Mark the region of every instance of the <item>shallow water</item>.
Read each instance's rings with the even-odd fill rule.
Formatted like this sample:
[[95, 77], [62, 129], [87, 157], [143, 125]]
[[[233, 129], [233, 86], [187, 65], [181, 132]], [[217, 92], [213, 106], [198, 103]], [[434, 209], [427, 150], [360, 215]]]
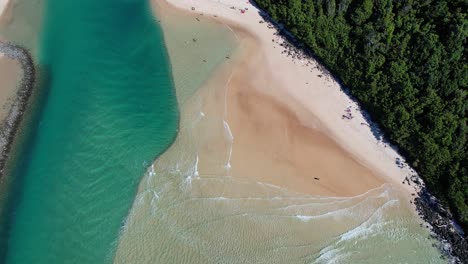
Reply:
[[227, 61], [232, 57], [236, 47], [236, 39], [231, 30], [227, 25], [215, 22], [212, 17], [202, 15], [192, 16], [181, 15], [181, 13], [164, 5], [165, 9], [160, 7], [156, 10], [162, 10], [157, 15], [164, 29], [164, 35], [166, 44], [170, 58], [178, 100], [180, 105], [184, 105], [206, 81], [219, 65]]
[[[177, 92], [177, 99], [182, 107], [180, 132], [175, 143], [146, 171], [147, 167], [164, 146], [168, 145], [174, 134], [177, 115], [171, 81], [166, 59], [160, 30], [150, 25], [150, 13], [141, 0], [131, 2], [122, 0], [84, 1], [49, 0], [41, 61], [50, 72], [47, 99], [36, 122], [38, 126], [31, 139], [13, 177], [21, 180], [21, 192], [15, 193], [16, 206], [10, 215], [13, 226], [10, 231], [7, 263], [110, 263], [116, 246], [115, 263], [443, 263], [426, 230], [421, 228], [418, 220], [398, 193], [391, 186], [386, 185], [355, 197], [348, 198], [311, 196], [231, 173], [228, 166], [232, 140], [222, 113], [203, 113], [207, 93], [197, 90], [217, 67], [235, 52], [236, 42], [229, 29], [202, 17], [200, 23], [193, 17], [181, 17], [173, 14], [163, 21]], [[16, 29], [40, 27], [29, 23], [39, 17], [18, 19], [5, 34], [34, 48], [34, 37]], [[219, 142], [210, 157], [199, 157], [201, 147], [213, 145], [214, 134]], [[35, 13], [33, 6], [41, 1], [21, 1], [19, 12]], [[135, 189], [143, 174], [143, 178], [135, 199]], [[205, 161], [204, 167], [198, 166], [201, 159]], [[157, 100], [167, 96], [172, 100]]]
[[43, 11], [45, 0], [9, 0], [14, 3], [14, 7], [9, 14], [6, 14], [6, 19], [0, 25], [0, 38], [19, 44], [31, 51], [33, 55], [37, 55], [38, 47], [38, 40], [42, 27]]
[[48, 0], [45, 7], [44, 24], [39, 52], [39, 62], [45, 81], [45, 91], [47, 96], [36, 122], [37, 126], [23, 157], [25, 163], [19, 163], [11, 177], [21, 182], [20, 190], [13, 196], [14, 206], [9, 214], [10, 225], [5, 263], [108, 263], [112, 261], [115, 244], [122, 223], [132, 203], [138, 182], [151, 161], [166, 149], [174, 139], [178, 122], [177, 102], [169, 65], [161, 30], [155, 22], [147, 1], [106, 0], [96, 1]]
[[206, 124], [216, 120], [206, 120], [210, 115], [203, 116], [197, 110], [198, 100], [193, 100], [189, 111], [183, 112], [180, 133], [174, 145], [155, 162], [143, 179], [133, 207], [122, 232], [115, 263], [444, 263], [436, 249], [432, 247], [433, 240], [429, 238], [429, 233], [419, 226], [419, 221], [407, 206], [402, 197], [390, 186], [386, 185], [358, 196], [349, 198], [315, 196], [293, 192], [284, 188], [232, 174], [226, 164], [227, 149], [218, 149], [219, 156], [203, 169], [199, 168], [199, 161], [205, 157], [199, 155], [201, 145], [200, 134], [208, 133]]
[[[294, 192], [280, 186], [275, 186], [244, 175], [233, 175], [229, 165], [232, 138], [222, 112], [205, 112], [210, 90], [206, 87], [194, 93], [193, 88], [185, 82], [202, 63], [194, 61], [192, 67], [188, 67], [183, 60], [172, 60], [175, 56], [182, 58], [191, 52], [179, 42], [179, 46], [170, 44], [169, 48], [178, 96], [184, 95], [181, 105], [181, 124], [178, 137], [170, 149], [158, 158], [146, 174], [139, 187], [139, 191], [120, 237], [115, 263], [444, 263], [438, 251], [432, 245], [435, 241], [430, 238], [428, 231], [422, 228], [418, 219], [411, 210], [403, 197], [391, 185], [385, 185], [355, 197], [323, 197]], [[163, 24], [165, 33], [175, 39], [189, 39], [195, 31], [191, 28], [193, 19], [173, 16], [173, 20]], [[205, 41], [206, 49], [225, 49], [231, 45], [222, 41], [234, 41], [233, 36], [228, 37], [229, 31], [220, 31], [218, 37], [219, 41]], [[203, 148], [210, 148], [212, 156], [206, 157]], [[216, 26], [222, 30], [224, 26], [212, 23], [211, 27]], [[198, 28], [212, 32], [213, 28]], [[186, 100], [186, 94], [192, 95]], [[237, 52], [231, 49], [230, 54]], [[165, 40], [170, 43], [171, 38]]]

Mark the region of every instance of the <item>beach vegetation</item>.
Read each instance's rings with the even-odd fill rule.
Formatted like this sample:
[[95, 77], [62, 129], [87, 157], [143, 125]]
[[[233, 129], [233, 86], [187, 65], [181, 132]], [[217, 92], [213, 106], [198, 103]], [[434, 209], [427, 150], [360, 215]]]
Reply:
[[466, 39], [468, 32], [468, 2], [464, 0], [426, 0], [422, 1], [406, 0], [254, 0], [258, 5], [270, 15], [272, 19], [281, 24], [299, 41], [307, 46], [324, 65], [341, 80], [343, 84], [380, 125], [389, 139], [398, 146], [401, 152], [424, 179], [431, 191], [448, 205], [463, 227], [468, 228], [468, 197], [467, 116], [468, 102], [467, 98], [468, 70], [466, 46]]

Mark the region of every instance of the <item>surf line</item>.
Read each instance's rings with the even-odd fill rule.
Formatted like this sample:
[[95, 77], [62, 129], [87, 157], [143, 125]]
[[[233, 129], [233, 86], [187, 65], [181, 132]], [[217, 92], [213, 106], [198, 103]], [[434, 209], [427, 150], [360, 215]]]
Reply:
[[233, 74], [233, 70], [231, 70], [231, 72], [226, 84], [225, 83], [224, 90], [225, 88], [224, 107], [223, 122], [224, 128], [227, 133], [231, 145], [230, 146], [228, 160], [225, 166], [225, 167], [228, 171], [231, 167], [230, 163], [232, 154], [232, 149], [234, 138], [232, 134], [232, 132], [229, 125], [227, 121], [227, 97], [229, 90], [229, 84]]
[[[232, 68], [229, 77], [226, 82], [224, 86], [224, 92], [225, 90], [224, 99], [224, 104], [223, 121], [223, 125], [231, 144], [230, 146], [228, 158], [227, 162], [225, 166], [225, 169], [229, 171], [231, 167], [231, 164], [232, 150], [234, 138], [231, 130], [229, 125], [227, 121], [228, 109], [228, 103], [227, 99], [229, 91], [230, 86], [229, 85], [234, 74], [235, 68]], [[225, 25], [232, 31], [236, 38], [240, 43], [238, 49], [241, 49], [244, 44], [244, 42], [239, 39], [237, 35], [228, 25], [224, 24]]]

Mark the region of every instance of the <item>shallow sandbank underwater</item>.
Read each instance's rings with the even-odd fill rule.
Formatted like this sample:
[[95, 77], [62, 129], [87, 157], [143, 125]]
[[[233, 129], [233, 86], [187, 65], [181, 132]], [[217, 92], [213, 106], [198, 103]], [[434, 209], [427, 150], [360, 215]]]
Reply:
[[[215, 263], [371, 263], [381, 262], [443, 263], [427, 231], [420, 227], [420, 220], [406, 201], [407, 197], [391, 184], [385, 183], [378, 173], [362, 164], [328, 136], [318, 120], [315, 129], [303, 125], [288, 106], [263, 92], [261, 88], [276, 85], [274, 73], [262, 68], [263, 58], [255, 39], [244, 30], [231, 25], [228, 34], [235, 34], [237, 48], [226, 55], [224, 62], [196, 92], [181, 104], [181, 120], [179, 134], [174, 144], [149, 169], [139, 186], [139, 191], [123, 229], [115, 259], [116, 263], [142, 262]], [[175, 81], [190, 76], [190, 69], [184, 69], [184, 62], [173, 58], [190, 54], [190, 47], [202, 42], [213, 48], [222, 46], [227, 36], [189, 41], [203, 28], [195, 30], [193, 24], [210, 22], [212, 18], [170, 10], [173, 21], [169, 22], [160, 17], [168, 45]], [[171, 41], [179, 41], [184, 38], [189, 40], [185, 48], [171, 50]], [[177, 95], [186, 93], [184, 84], [176, 85]], [[158, 0], [157, 8], [164, 10], [171, 7]], [[220, 20], [212, 22], [222, 28], [230, 25]], [[197, 65], [201, 65], [212, 58], [200, 58]], [[179, 24], [171, 27], [170, 22]]]
[[[51, 0], [42, 2], [45, 10], [44, 25], [35, 25], [43, 30], [33, 31], [42, 36], [33, 43], [25, 41], [28, 30], [21, 32], [22, 25], [28, 24], [26, 19], [19, 19], [14, 16], [9, 25], [1, 28], [2, 35], [22, 45], [34, 47], [39, 42], [37, 62], [43, 71], [46, 99], [31, 124], [34, 128], [21, 157], [15, 161], [15, 167], [10, 177], [21, 184], [19, 189], [12, 195], [9, 210], [5, 220], [8, 229], [0, 238], [7, 243], [1, 250], [0, 263], [111, 263], [119, 230], [131, 204], [140, 178], [148, 166], [175, 138], [178, 122], [178, 110], [165, 48], [160, 29], [155, 23], [147, 1], [73, 1]], [[43, 9], [31, 10], [38, 1], [18, 1], [13, 14], [28, 6], [28, 12], [38, 12]], [[126, 21], [114, 20], [124, 14], [133, 18]]]

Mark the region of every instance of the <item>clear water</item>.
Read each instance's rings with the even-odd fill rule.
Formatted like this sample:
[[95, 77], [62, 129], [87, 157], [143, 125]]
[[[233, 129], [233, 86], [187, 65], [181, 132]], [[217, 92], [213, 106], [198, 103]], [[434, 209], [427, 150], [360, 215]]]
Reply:
[[[145, 1], [104, 0], [94, 1], [49, 0], [40, 55], [42, 64], [49, 70], [49, 84], [45, 90], [47, 99], [35, 122], [38, 126], [25, 150], [24, 163], [19, 163], [13, 176], [21, 180], [21, 192], [16, 193], [16, 209], [12, 211], [7, 263], [111, 263], [116, 249], [114, 263], [432, 263], [443, 263], [426, 230], [420, 227], [418, 219], [396, 191], [387, 185], [353, 198], [321, 197], [292, 192], [286, 189], [232, 174], [225, 166], [231, 139], [223, 130], [222, 113], [203, 113], [211, 92], [198, 89], [225, 58], [235, 52], [236, 44], [233, 37], [225, 26], [213, 23], [202, 17], [200, 22], [192, 18], [171, 14], [162, 22], [181, 110], [180, 132], [174, 144], [146, 171], [153, 158], [171, 143], [177, 123], [176, 104], [171, 83], [165, 54], [160, 29], [153, 26]], [[225, 143], [209, 157], [199, 157], [202, 148], [213, 145], [212, 135], [219, 135]], [[200, 168], [199, 161], [204, 159], [206, 167]], [[17, 22], [18, 27], [32, 24]], [[144, 174], [136, 194], [136, 186]], [[21, 37], [20, 32], [9, 36]], [[167, 96], [169, 101], [158, 100]]]
[[[190, 16], [182, 15], [176, 10], [167, 7], [157, 14], [164, 31], [165, 40], [171, 63], [179, 104], [184, 105], [206, 81], [219, 65], [227, 61], [232, 56], [237, 46], [236, 40], [229, 28], [225, 25], [215, 22], [212, 17], [205, 15]], [[159, 1], [160, 5], [165, 3], [163, 1]]]
[[176, 134], [178, 123], [177, 101], [161, 30], [154, 20], [148, 2], [144, 0], [104, 0], [98, 1], [48, 0], [45, 6], [45, 17], [41, 39], [39, 62], [44, 74], [46, 98], [37, 121], [37, 127], [27, 147], [24, 163], [16, 168], [13, 177], [21, 181], [21, 188], [15, 195], [15, 204], [10, 215], [11, 220], [5, 263], [111, 263], [119, 231], [133, 200], [139, 180], [150, 163], [170, 145]]
[[[180, 41], [196, 35], [201, 36], [204, 30], [212, 34], [217, 26], [217, 38], [200, 38], [198, 43], [208, 50], [223, 50], [231, 54], [236, 52], [237, 45], [232, 49], [233, 38], [222, 24], [202, 25], [192, 17], [173, 14], [170, 21], [163, 19], [162, 23], [169, 49], [177, 91], [177, 95], [191, 95], [182, 101], [180, 131], [174, 144], [153, 163], [140, 184], [138, 193], [120, 237], [115, 263], [288, 263], [445, 263], [437, 249], [432, 246], [435, 241], [431, 239], [403, 197], [391, 185], [385, 185], [355, 197], [322, 197], [299, 193], [243, 175], [238, 175], [226, 165], [231, 149], [232, 137], [226, 132], [223, 120], [223, 88], [229, 74], [213, 85], [208, 85], [193, 93], [186, 93], [194, 88], [185, 80], [194, 79], [193, 74], [206, 64], [197, 58], [189, 68], [183, 59], [171, 59], [192, 57], [192, 50], [184, 45], [196, 45]], [[209, 52], [207, 56], [211, 60], [216, 60], [217, 52]]]

